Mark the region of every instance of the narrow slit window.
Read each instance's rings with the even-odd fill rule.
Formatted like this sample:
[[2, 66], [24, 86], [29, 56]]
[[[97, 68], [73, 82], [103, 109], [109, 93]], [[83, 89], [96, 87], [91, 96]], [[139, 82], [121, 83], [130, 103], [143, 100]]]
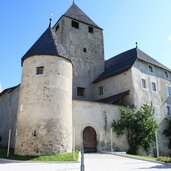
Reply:
[[58, 24], [55, 29], [56, 33], [57, 32], [59, 28], [59, 24]]
[[37, 136], [37, 132], [38, 131], [34, 130], [33, 135], [35, 138]]
[[167, 105], [166, 108], [166, 112], [168, 116], [171, 116], [171, 107]]
[[39, 75], [44, 73], [44, 67], [42, 65], [41, 67], [37, 67], [36, 70], [36, 74]]
[[99, 95], [103, 95], [103, 86], [100, 86], [99, 89]]
[[85, 52], [86, 54], [87, 50], [86, 48], [85, 48], [83, 48], [83, 52]]

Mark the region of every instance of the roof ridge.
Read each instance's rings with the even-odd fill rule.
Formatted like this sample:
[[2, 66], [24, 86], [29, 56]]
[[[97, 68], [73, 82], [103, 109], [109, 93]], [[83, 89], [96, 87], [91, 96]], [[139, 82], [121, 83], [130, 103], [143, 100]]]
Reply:
[[78, 21], [80, 21], [84, 23], [88, 24], [101, 29], [95, 22], [91, 20], [91, 18], [80, 9], [75, 3], [75, 1], [64, 14], [63, 16], [64, 16], [74, 19]]

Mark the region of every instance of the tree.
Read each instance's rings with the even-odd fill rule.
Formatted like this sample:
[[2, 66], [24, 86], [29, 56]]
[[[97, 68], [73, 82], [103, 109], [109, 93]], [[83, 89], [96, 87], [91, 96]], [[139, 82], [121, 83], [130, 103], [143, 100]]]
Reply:
[[171, 149], [171, 118], [165, 118], [166, 123], [167, 125], [167, 127], [168, 128], [164, 129], [163, 133], [165, 136], [166, 137], [167, 137], [169, 141], [168, 148]]
[[116, 132], [118, 136], [122, 135], [125, 133], [126, 133], [128, 142], [130, 148], [129, 153], [136, 154], [139, 146], [142, 146], [146, 152], [149, 150], [149, 149], [153, 144], [155, 140], [155, 132], [157, 128], [157, 124], [153, 116], [154, 112], [154, 109], [150, 106], [146, 104], [143, 104], [138, 110], [134, 108], [125, 107], [121, 107], [120, 110], [120, 119], [117, 121], [114, 120], [112, 124], [113, 130], [114, 131]]

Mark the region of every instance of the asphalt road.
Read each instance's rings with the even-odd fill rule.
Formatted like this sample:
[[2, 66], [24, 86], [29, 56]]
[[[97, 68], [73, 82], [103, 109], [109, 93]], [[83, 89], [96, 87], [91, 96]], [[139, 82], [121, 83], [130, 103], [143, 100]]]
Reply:
[[[153, 162], [149, 162], [140, 160], [127, 158], [108, 154], [85, 154], [85, 171], [171, 171], [171, 166], [168, 166], [161, 164]], [[48, 163], [36, 162], [21, 162], [0, 160], [0, 171], [80, 171], [80, 162], [60, 163], [62, 162], [56, 163], [52, 162]]]

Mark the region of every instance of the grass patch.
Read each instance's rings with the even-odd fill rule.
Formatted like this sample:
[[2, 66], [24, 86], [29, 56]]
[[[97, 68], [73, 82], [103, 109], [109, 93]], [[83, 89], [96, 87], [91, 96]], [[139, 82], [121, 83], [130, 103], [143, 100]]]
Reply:
[[157, 161], [159, 161], [167, 163], [171, 163], [171, 157], [162, 156], [162, 157], [157, 158]]
[[150, 156], [143, 156], [137, 155], [127, 154], [127, 156], [134, 157], [135, 158], [144, 159], [156, 161], [157, 159], [157, 158]]
[[[14, 149], [10, 149], [9, 157], [7, 158], [6, 153], [7, 155], [7, 150], [5, 148], [1, 148], [0, 146], [0, 158], [8, 159], [16, 160], [29, 161], [74, 161], [72, 153], [62, 154], [54, 155], [38, 156], [23, 156], [15, 155], [14, 153]], [[76, 157], [75, 161], [78, 161], [79, 152], [78, 149], [75, 153], [75, 157]]]

